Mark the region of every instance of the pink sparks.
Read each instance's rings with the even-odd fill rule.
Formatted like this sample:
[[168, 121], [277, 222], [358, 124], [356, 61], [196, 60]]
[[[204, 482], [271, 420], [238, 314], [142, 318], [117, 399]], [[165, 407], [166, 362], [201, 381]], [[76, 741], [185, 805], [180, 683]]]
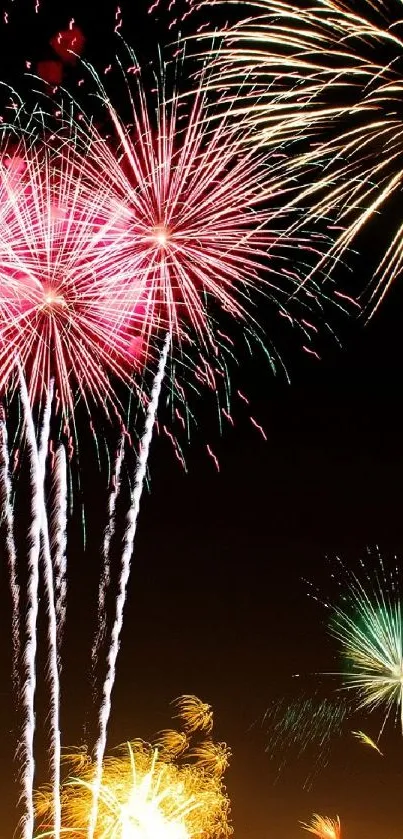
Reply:
[[250, 420], [252, 424], [261, 434], [264, 440], [267, 441], [267, 436], [263, 428], [260, 424], [258, 424], [256, 420], [255, 420], [251, 415]]
[[320, 355], [315, 351], [305, 345], [303, 345], [302, 348], [306, 353], [311, 355], [320, 360]]
[[213, 452], [208, 444], [206, 446], [207, 451], [209, 455], [212, 459], [215, 465], [217, 472], [220, 472], [220, 469], [219, 462], [216, 456]]
[[361, 305], [359, 304], [357, 300], [348, 295], [341, 292], [334, 290], [334, 295], [346, 300], [350, 303], [355, 306], [360, 310], [362, 309]]
[[230, 422], [230, 423], [234, 428], [234, 421], [231, 415], [223, 408], [221, 409], [222, 413], [226, 419]]
[[237, 394], [242, 401], [243, 401], [248, 405], [249, 405], [249, 401], [247, 397], [239, 390], [237, 390]]

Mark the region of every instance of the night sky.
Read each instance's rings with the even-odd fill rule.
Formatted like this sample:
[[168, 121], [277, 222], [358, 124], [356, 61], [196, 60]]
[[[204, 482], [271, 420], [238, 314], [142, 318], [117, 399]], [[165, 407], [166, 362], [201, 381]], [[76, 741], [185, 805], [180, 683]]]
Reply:
[[[170, 724], [170, 702], [181, 693], [194, 693], [213, 705], [216, 737], [229, 743], [234, 755], [227, 776], [236, 838], [241, 839], [293, 839], [302, 835], [298, 820], [308, 821], [313, 812], [340, 817], [346, 839], [397, 839], [401, 837], [402, 742], [398, 729], [388, 728], [383, 741], [384, 759], [359, 745], [348, 732], [352, 726], [376, 735], [382, 717], [358, 717], [334, 746], [329, 767], [322, 768], [309, 791], [304, 790], [304, 766], [297, 762], [286, 769], [275, 784], [276, 765], [265, 752], [266, 735], [259, 722], [272, 698], [296, 694], [294, 674], [300, 673], [301, 692], [315, 691], [320, 673], [337, 669], [337, 646], [328, 638], [323, 610], [307, 594], [306, 577], [326, 592], [329, 578], [328, 556], [341, 555], [348, 565], [376, 544], [386, 556], [403, 555], [402, 475], [403, 471], [403, 429], [402, 290], [398, 282], [370, 323], [330, 312], [329, 317], [342, 346], [323, 332], [317, 343], [320, 360], [303, 353], [284, 331], [278, 345], [290, 377], [290, 383], [280, 368], [275, 377], [261, 355], [252, 361], [240, 350], [240, 365], [231, 370], [232, 390], [247, 393], [250, 407], [233, 397], [234, 428], [227, 424], [221, 436], [211, 402], [197, 406], [199, 428], [185, 448], [187, 473], [180, 467], [166, 437], [155, 438], [150, 461], [151, 491], [143, 496], [109, 731], [109, 746], [137, 736], [146, 739]], [[79, 520], [70, 527], [68, 619], [63, 672], [62, 724], [64, 745], [79, 744], [93, 733], [96, 708], [92, 706], [88, 673], [98, 569], [97, 549], [104, 525], [105, 501], [92, 453], [82, 463], [88, 539], [84, 552]], [[30, 12], [33, 2], [15, 1], [11, 22], [0, 29], [8, 53], [2, 52], [2, 77], [19, 78], [22, 55], [36, 61], [49, 56], [48, 38], [73, 16], [87, 38], [87, 56], [100, 61], [113, 53], [114, 4], [103, 1], [95, 15], [87, 0], [77, 3], [46, 2], [35, 19]], [[2, 565], [0, 616], [2, 633], [0, 703], [1, 720], [0, 761], [3, 806], [1, 836], [11, 836], [15, 825], [15, 788], [12, 761], [17, 731], [10, 680], [10, 613], [5, 569]], [[125, 39], [138, 50], [140, 59], [154, 58], [164, 27], [147, 17], [145, 0], [122, 3]], [[45, 781], [44, 735], [47, 707], [38, 710], [38, 780]], [[368, 252], [356, 262], [357, 294], [372, 268]], [[330, 696], [336, 681], [320, 677], [321, 688]], [[205, 448], [208, 442], [219, 459], [219, 474]], [[264, 427], [266, 442], [250, 421], [249, 413]], [[267, 311], [267, 330], [271, 330], [271, 314]]]

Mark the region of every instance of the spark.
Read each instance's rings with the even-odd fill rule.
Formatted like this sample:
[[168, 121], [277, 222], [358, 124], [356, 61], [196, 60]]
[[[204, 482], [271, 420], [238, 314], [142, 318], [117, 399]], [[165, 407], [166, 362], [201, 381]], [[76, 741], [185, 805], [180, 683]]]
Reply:
[[220, 472], [220, 467], [219, 462], [217, 457], [212, 450], [209, 444], [206, 444], [206, 449], [209, 455], [213, 461], [215, 465], [217, 472]]
[[362, 731], [352, 731], [353, 736], [361, 743], [368, 746], [377, 752], [383, 757], [383, 754], [376, 742], [369, 736]]
[[334, 819], [314, 814], [309, 823], [305, 823], [301, 822], [301, 826], [306, 830], [320, 839], [341, 839], [341, 827], [340, 820], [338, 816]]
[[12, 679], [14, 691], [18, 702], [20, 701], [20, 678], [19, 674], [20, 654], [20, 589], [17, 571], [17, 559], [14, 535], [14, 517], [12, 499], [12, 484], [11, 486], [7, 428], [3, 408], [0, 407], [0, 485], [1, 507], [1, 521], [4, 525], [6, 554], [8, 559], [9, 581], [12, 603], [12, 644], [13, 648], [12, 671]]
[[173, 344], [197, 340], [200, 347], [216, 352], [216, 311], [223, 310], [234, 322], [238, 321], [251, 336], [259, 332], [260, 326], [256, 318], [256, 302], [264, 295], [276, 309], [283, 309], [295, 298], [309, 311], [319, 296], [317, 285], [308, 288], [302, 281], [305, 271], [286, 274], [282, 269], [283, 260], [297, 247], [307, 255], [313, 244], [302, 235], [283, 237], [283, 204], [295, 188], [294, 182], [283, 165], [267, 159], [267, 155], [246, 144], [251, 129], [240, 119], [235, 126], [229, 115], [212, 119], [203, 78], [195, 91], [184, 96], [175, 85], [170, 89], [166, 70], [161, 70], [154, 94], [146, 88], [135, 55], [128, 49], [130, 67], [139, 70], [135, 79], [120, 64], [130, 95], [131, 125], [124, 123], [94, 68], [86, 63], [112, 130], [113, 143], [104, 141], [90, 116], [83, 115], [83, 124], [76, 127], [75, 142], [84, 155], [87, 189], [102, 183], [106, 198], [117, 215], [117, 223], [108, 229], [109, 245], [113, 250], [113, 264], [120, 277], [142, 277], [143, 296], [138, 302], [147, 310], [142, 334], [146, 346], [155, 324], [172, 335]]

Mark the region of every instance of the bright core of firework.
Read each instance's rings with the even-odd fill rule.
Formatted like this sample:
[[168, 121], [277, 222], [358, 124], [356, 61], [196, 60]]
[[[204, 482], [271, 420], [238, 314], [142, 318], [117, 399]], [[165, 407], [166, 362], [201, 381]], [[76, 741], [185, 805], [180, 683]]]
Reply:
[[[195, 763], [180, 765], [173, 757], [142, 741], [135, 741], [121, 746], [114, 754], [104, 759], [102, 780], [98, 798], [97, 817], [94, 834], [95, 839], [180, 839], [189, 839], [194, 836], [223, 837], [230, 833], [227, 817], [228, 801], [222, 786], [221, 778]], [[62, 832], [86, 833], [96, 784], [94, 767], [89, 760], [81, 767], [80, 776], [68, 779], [62, 787], [61, 801], [62, 809]], [[51, 805], [50, 793], [46, 790], [37, 796], [37, 819], [46, 823]], [[53, 835], [45, 829], [36, 838]]]
[[341, 839], [341, 827], [340, 820], [338, 816], [334, 819], [316, 814], [314, 814], [309, 823], [301, 823], [303, 828], [320, 839]]
[[155, 243], [162, 247], [166, 246], [169, 240], [170, 236], [170, 232], [169, 228], [164, 225], [159, 225], [152, 229], [152, 236]]

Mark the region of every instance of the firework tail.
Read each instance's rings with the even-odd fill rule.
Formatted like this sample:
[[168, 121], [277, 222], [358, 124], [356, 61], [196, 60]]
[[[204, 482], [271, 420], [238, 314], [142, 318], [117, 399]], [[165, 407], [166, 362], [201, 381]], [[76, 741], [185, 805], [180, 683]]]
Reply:
[[23, 678], [22, 701], [24, 719], [20, 750], [22, 769], [22, 784], [21, 801], [25, 810], [21, 819], [22, 839], [32, 839], [34, 827], [34, 814], [33, 791], [35, 765], [33, 752], [35, 725], [35, 716], [34, 705], [36, 685], [37, 618], [38, 614], [39, 559], [40, 547], [40, 528], [42, 509], [43, 488], [36, 465], [38, 459], [35, 432], [25, 380], [20, 369], [19, 377], [26, 438], [31, 461], [31, 518], [28, 537], [27, 598], [25, 631], [26, 635], [23, 662], [24, 673]]
[[61, 668], [61, 649], [66, 613], [67, 573], [66, 551], [67, 533], [67, 465], [65, 449], [61, 444], [57, 450], [55, 457], [54, 472], [54, 490], [50, 526], [50, 547], [54, 573], [56, 619], [57, 627], [57, 645], [59, 672]]
[[92, 649], [92, 669], [93, 685], [95, 685], [95, 669], [99, 654], [101, 645], [105, 635], [106, 627], [106, 623], [105, 606], [106, 596], [110, 581], [110, 545], [115, 529], [115, 524], [116, 502], [120, 490], [121, 476], [121, 472], [124, 454], [124, 435], [120, 439], [114, 464], [111, 489], [109, 494], [108, 505], [108, 522], [104, 532], [104, 536], [102, 548], [102, 557], [103, 565], [99, 587], [97, 624], [96, 635]]
[[33, 790], [35, 765], [33, 752], [35, 725], [35, 710], [37, 631], [39, 570], [40, 547], [42, 542], [45, 586], [48, 603], [49, 672], [50, 676], [51, 706], [50, 712], [52, 749], [51, 754], [52, 785], [54, 801], [54, 835], [56, 839], [60, 834], [60, 738], [59, 715], [59, 682], [57, 662], [57, 640], [53, 577], [44, 493], [44, 478], [49, 435], [53, 385], [50, 386], [47, 396], [41, 430], [39, 452], [37, 447], [34, 423], [25, 380], [20, 369], [20, 389], [27, 441], [31, 463], [31, 521], [28, 538], [29, 543], [26, 624], [26, 640], [24, 656], [25, 674], [23, 697], [25, 716], [21, 746], [23, 771], [22, 776], [23, 789], [21, 797], [26, 810], [22, 818], [23, 839], [32, 839], [34, 824]]
[[48, 666], [50, 693], [50, 706], [51, 750], [50, 766], [52, 779], [54, 806], [54, 839], [59, 839], [61, 823], [60, 780], [61, 739], [60, 730], [60, 691], [57, 642], [57, 625], [55, 601], [55, 591], [49, 533], [44, 494], [44, 487], [50, 428], [51, 410], [53, 399], [54, 383], [51, 381], [46, 401], [37, 458], [37, 464], [42, 490], [41, 509], [41, 535], [44, 578], [47, 603], [49, 656]]
[[103, 687], [103, 692], [99, 720], [99, 736], [95, 748], [96, 778], [95, 776], [93, 803], [89, 823], [89, 838], [93, 838], [96, 824], [99, 792], [102, 779], [102, 764], [106, 746], [107, 730], [111, 707], [111, 696], [115, 678], [117, 657], [119, 650], [127, 588], [130, 572], [132, 555], [141, 498], [143, 488], [152, 436], [171, 340], [170, 333], [167, 333], [159, 361], [157, 372], [154, 380], [147, 412], [144, 431], [140, 443], [140, 448], [133, 488], [131, 492], [131, 502], [127, 516], [126, 527], [121, 560], [121, 572], [118, 585], [118, 593], [116, 601], [116, 613], [107, 658], [107, 672]]
[[0, 408], [0, 482], [1, 504], [1, 516], [5, 531], [5, 546], [8, 563], [10, 591], [12, 600], [12, 648], [13, 652], [12, 667], [12, 679], [15, 697], [19, 702], [20, 694], [20, 678], [19, 671], [20, 649], [20, 590], [18, 581], [16, 549], [14, 537], [14, 519], [12, 501], [12, 486], [10, 476], [10, 471], [7, 428], [3, 408]]

